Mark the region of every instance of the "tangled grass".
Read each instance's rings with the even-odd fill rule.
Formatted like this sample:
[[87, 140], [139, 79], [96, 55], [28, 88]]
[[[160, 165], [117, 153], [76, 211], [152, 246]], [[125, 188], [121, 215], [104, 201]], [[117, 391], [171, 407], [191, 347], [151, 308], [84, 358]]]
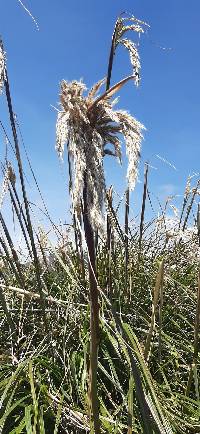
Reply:
[[[98, 396], [100, 404], [101, 432], [120, 432], [191, 433], [200, 431], [199, 412], [199, 391], [198, 380], [199, 358], [198, 349], [199, 327], [198, 258], [196, 254], [198, 243], [197, 230], [195, 238], [168, 243], [168, 234], [158, 230], [153, 222], [150, 234], [142, 239], [141, 247], [139, 252], [139, 230], [129, 227], [128, 264], [125, 263], [125, 253], [124, 230], [111, 223], [112, 247], [109, 258], [106, 239], [99, 244], [97, 254], [97, 270], [100, 299], [100, 333], [98, 383]], [[20, 264], [26, 290], [21, 288], [4, 255], [1, 273], [1, 366], [0, 370], [1, 406], [1, 428], [4, 433], [30, 432], [66, 432], [73, 433], [90, 432], [90, 422], [88, 414], [88, 371], [90, 334], [89, 329], [89, 281], [86, 252], [82, 264], [80, 256], [69, 239], [67, 245], [52, 252], [51, 261], [48, 260], [49, 245], [41, 262], [42, 278], [47, 292], [45, 299], [45, 313], [49, 331], [45, 333], [40, 297], [37, 292], [34, 265], [31, 261], [27, 264]], [[128, 287], [125, 281], [125, 270], [128, 265]]]

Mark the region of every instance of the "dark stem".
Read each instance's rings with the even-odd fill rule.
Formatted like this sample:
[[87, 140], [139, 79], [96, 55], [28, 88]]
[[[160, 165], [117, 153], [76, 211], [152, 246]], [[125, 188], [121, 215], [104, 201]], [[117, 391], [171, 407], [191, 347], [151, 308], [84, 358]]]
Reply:
[[85, 176], [83, 194], [83, 218], [86, 241], [88, 250], [89, 262], [89, 276], [90, 298], [90, 361], [89, 384], [89, 395], [91, 410], [90, 408], [90, 413], [92, 428], [92, 432], [96, 434], [100, 434], [99, 407], [98, 395], [97, 388], [97, 379], [98, 357], [99, 335], [99, 312], [98, 293], [98, 289], [96, 277], [96, 262], [95, 253], [94, 232], [92, 226], [90, 222], [88, 213], [87, 196], [87, 185], [86, 174]]
[[30, 248], [27, 236], [23, 223], [20, 212], [18, 209], [14, 196], [11, 190], [10, 186], [9, 185], [9, 190], [11, 201], [15, 210], [15, 212], [17, 216], [22, 232], [25, 240], [26, 244], [30, 257], [32, 257], [32, 253]]
[[[19, 282], [20, 286], [24, 287], [24, 282], [23, 277], [22, 275], [22, 280], [19, 273], [14, 260], [13, 261], [13, 256], [11, 257], [7, 246], [6, 243], [2, 237], [0, 237], [0, 243], [3, 249], [3, 251], [5, 254], [4, 261], [5, 261], [9, 264], [10, 268], [14, 274], [16, 278], [17, 282]], [[2, 255], [2, 252], [1, 253]]]
[[118, 21], [117, 19], [112, 37], [110, 52], [108, 66], [107, 76], [106, 87], [106, 92], [110, 87], [110, 85], [112, 73], [113, 62], [115, 53], [116, 43], [116, 36], [118, 25]]
[[[23, 289], [25, 286], [24, 280], [22, 272], [21, 267], [17, 253], [15, 249], [7, 227], [1, 212], [0, 213], [0, 222], [2, 227], [7, 241], [12, 254], [13, 260], [14, 263], [17, 269], [19, 278], [18, 280], [20, 285], [21, 285]], [[2, 242], [1, 244], [3, 245]], [[8, 250], [7, 251], [8, 253]]]
[[128, 279], [128, 262], [129, 258], [128, 247], [128, 242], [129, 218], [129, 213], [130, 199], [130, 195], [129, 188], [127, 188], [125, 198], [125, 281], [126, 289], [127, 291]]
[[186, 228], [186, 227], [190, 213], [195, 199], [195, 197], [197, 193], [198, 189], [200, 185], [200, 180], [198, 180], [197, 184], [193, 192], [192, 196], [191, 201], [188, 207], [185, 219], [184, 221], [182, 230], [184, 231]]

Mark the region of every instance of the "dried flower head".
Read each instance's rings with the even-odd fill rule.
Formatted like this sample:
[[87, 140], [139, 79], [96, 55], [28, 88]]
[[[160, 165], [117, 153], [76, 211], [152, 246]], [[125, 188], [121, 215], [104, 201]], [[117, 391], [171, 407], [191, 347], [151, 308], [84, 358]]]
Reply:
[[[140, 152], [143, 125], [125, 111], [115, 110], [113, 107], [116, 101], [111, 99], [112, 96], [129, 78], [123, 80], [101, 96], [95, 99], [96, 93], [104, 82], [104, 79], [94, 85], [86, 97], [83, 93], [86, 89], [85, 85], [81, 82], [75, 81], [70, 82], [62, 81], [60, 99], [62, 110], [58, 112], [58, 116], [56, 129], [57, 135], [57, 141], [56, 148], [61, 158], [63, 155], [65, 143], [68, 143], [68, 152], [73, 161], [73, 203], [76, 210], [80, 209], [84, 185], [85, 181], [87, 184], [87, 202], [90, 221], [94, 227], [101, 227], [102, 223], [102, 207], [104, 202], [105, 186], [105, 178], [103, 164], [103, 158], [106, 154], [115, 156], [121, 161], [121, 147], [122, 137], [124, 137], [129, 162], [127, 174], [130, 188], [134, 188], [137, 176], [137, 168]], [[106, 146], [107, 145], [112, 145], [112, 150]]]
[[141, 68], [139, 55], [138, 50], [136, 45], [133, 41], [126, 39], [121, 39], [120, 42], [128, 51], [129, 52], [130, 60], [132, 66], [135, 73], [136, 79], [136, 83], [137, 87], [139, 85], [140, 69]]
[[120, 16], [117, 20], [113, 34], [112, 41], [114, 52], [119, 44], [123, 45], [127, 49], [129, 53], [131, 64], [133, 68], [133, 72], [136, 79], [134, 84], [139, 85], [140, 75], [140, 67], [141, 69], [140, 61], [137, 44], [131, 40], [124, 37], [127, 32], [133, 31], [139, 34], [144, 33], [145, 29], [150, 26], [143, 21], [139, 20], [133, 16], [128, 17], [124, 17]]
[[5, 53], [3, 49], [3, 45], [1, 40], [0, 43], [0, 94], [2, 93], [4, 85], [5, 77], [5, 68], [6, 62]]

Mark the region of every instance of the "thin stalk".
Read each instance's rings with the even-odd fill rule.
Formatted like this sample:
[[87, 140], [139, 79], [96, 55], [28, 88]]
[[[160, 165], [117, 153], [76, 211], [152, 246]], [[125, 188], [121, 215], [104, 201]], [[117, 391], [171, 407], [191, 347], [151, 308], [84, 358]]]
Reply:
[[111, 201], [109, 195], [107, 192], [106, 196], [109, 209], [109, 211], [112, 217], [113, 223], [114, 221], [115, 228], [118, 233], [119, 236], [123, 243], [125, 242], [124, 235], [124, 234], [121, 228], [115, 211], [113, 207], [112, 200]]
[[[107, 214], [107, 250], [108, 254], [107, 271], [107, 287], [110, 295], [111, 297], [112, 287], [111, 267], [112, 249], [112, 245], [111, 241], [112, 231], [109, 214]], [[113, 64], [114, 59], [116, 44], [116, 38], [118, 27], [118, 21], [117, 19], [114, 29], [111, 42], [111, 45], [109, 57], [107, 74], [106, 87], [106, 93], [110, 88], [111, 79]], [[109, 200], [110, 198], [110, 202], [112, 205], [112, 188], [110, 188], [108, 192]]]
[[143, 237], [144, 221], [145, 212], [146, 200], [147, 194], [148, 176], [148, 168], [149, 168], [148, 164], [145, 164], [144, 179], [143, 195], [142, 204], [141, 214], [140, 225], [139, 242], [139, 252], [141, 251], [142, 235]]
[[200, 184], [200, 180], [198, 180], [197, 184], [193, 192], [192, 196], [191, 201], [187, 209], [187, 211], [186, 216], [184, 221], [182, 230], [184, 231], [186, 227], [190, 213], [194, 202], [195, 198], [196, 195]]
[[24, 281], [24, 280], [19, 260], [17, 253], [15, 249], [11, 238], [7, 227], [4, 220], [1, 211], [0, 213], [0, 222], [1, 224], [6, 238], [13, 257], [14, 263], [16, 266], [20, 279], [20, 284], [22, 284], [24, 288]]
[[13, 335], [15, 335], [15, 342], [16, 340], [16, 328], [11, 316], [10, 311], [10, 309], [8, 309], [5, 297], [3, 292], [1, 288], [0, 289], [0, 302], [2, 306], [3, 311], [6, 317], [8, 324]]
[[128, 270], [129, 254], [128, 249], [129, 245], [128, 240], [129, 222], [129, 217], [130, 199], [130, 195], [129, 188], [127, 188], [125, 198], [126, 198], [125, 201], [125, 283], [126, 289], [127, 291], [128, 277]]
[[162, 357], [162, 334], [163, 316], [163, 283], [163, 279], [162, 279], [160, 287], [160, 296], [159, 313], [159, 337], [158, 350], [158, 354], [159, 362], [161, 365]]
[[14, 195], [14, 200], [16, 200], [16, 203], [18, 206], [19, 211], [20, 215], [21, 216], [26, 228], [28, 234], [28, 226], [27, 222], [26, 217], [23, 210], [22, 203], [20, 203], [20, 201], [18, 193], [14, 184], [15, 183], [11, 183], [12, 188]]
[[147, 362], [149, 359], [151, 348], [152, 341], [155, 329], [156, 311], [160, 294], [160, 288], [161, 288], [163, 284], [164, 270], [164, 260], [162, 260], [160, 264], [156, 279], [156, 283], [155, 284], [153, 297], [152, 310], [151, 320], [149, 330], [145, 344], [144, 357]]
[[18, 128], [22, 144], [25, 152], [26, 158], [28, 162], [29, 167], [38, 191], [43, 205], [46, 213], [46, 215], [50, 222], [54, 230], [60, 235], [60, 232], [57, 227], [52, 220], [48, 210], [44, 199], [40, 189], [39, 186], [36, 176], [32, 167], [31, 162], [29, 158], [27, 150], [24, 142], [23, 137], [20, 126], [18, 120], [16, 120], [16, 124]]
[[108, 68], [107, 75], [106, 88], [106, 92], [110, 87], [111, 78], [112, 74], [112, 70], [114, 58], [116, 46], [116, 37], [118, 28], [118, 24], [119, 24], [118, 20], [117, 20], [115, 25], [112, 37], [110, 52], [109, 57]]
[[32, 257], [32, 253], [29, 244], [25, 229], [23, 223], [21, 216], [16, 203], [15, 199], [11, 190], [10, 186], [9, 185], [9, 190], [11, 201], [12, 205], [13, 204], [15, 211], [16, 214], [22, 231], [26, 244], [30, 257]]
[[[15, 287], [17, 286], [12, 286], [0, 283], [0, 288], [6, 289], [6, 291], [11, 291], [21, 296], [37, 300], [41, 305], [41, 302], [40, 295], [35, 292], [24, 290], [26, 289]], [[47, 296], [45, 299], [45, 303], [46, 302], [49, 304], [54, 304], [59, 306], [60, 307], [67, 309], [69, 308], [69, 306], [68, 302], [66, 302], [56, 299], [51, 296]]]
[[45, 311], [44, 297], [42, 287], [40, 268], [40, 266], [37, 254], [34, 238], [29, 209], [29, 205], [27, 197], [24, 179], [21, 159], [19, 147], [17, 132], [15, 124], [15, 119], [13, 111], [8, 77], [7, 68], [5, 71], [5, 85], [6, 95], [9, 113], [10, 117], [10, 121], [12, 130], [15, 147], [17, 161], [22, 191], [25, 208], [28, 228], [29, 238], [30, 236], [31, 245], [33, 253], [38, 288], [40, 295], [41, 299], [41, 303], [43, 310], [43, 318], [45, 330], [47, 331], [47, 323]]
[[98, 290], [96, 278], [96, 260], [95, 255], [94, 232], [90, 222], [88, 214], [87, 195], [87, 186], [86, 175], [85, 177], [83, 193], [83, 217], [85, 234], [88, 251], [89, 259], [89, 276], [90, 298], [90, 361], [89, 384], [90, 413], [91, 425], [91, 433], [100, 434], [99, 406], [97, 383], [98, 356], [99, 338], [99, 311]]
[[197, 219], [197, 229], [198, 233], [199, 247], [200, 245], [200, 203], [198, 204]]
[[[67, 152], [68, 166], [69, 184], [69, 194], [71, 194], [72, 190], [73, 183], [71, 163], [69, 151], [69, 140], [67, 143]], [[75, 243], [77, 254], [78, 256], [79, 254], [78, 237], [78, 231], [76, 223], [76, 218], [74, 210], [73, 211], [73, 225], [74, 231]]]
[[178, 228], [180, 229], [183, 217], [187, 203], [189, 199], [190, 193], [190, 183], [191, 177], [189, 176], [187, 180], [187, 184], [186, 185], [184, 197], [182, 206], [181, 211], [179, 222], [179, 224]]
[[[112, 227], [111, 225], [109, 213], [107, 213], [107, 262], [106, 260], [107, 266], [106, 274], [107, 278], [107, 289], [110, 296], [111, 296], [112, 288], [112, 284], [111, 267], [112, 249], [112, 244], [111, 240], [112, 234]], [[110, 187], [107, 193], [107, 199], [109, 196], [109, 200], [111, 204], [112, 202], [112, 187]]]
[[9, 263], [10, 267], [16, 278], [16, 279], [23, 288], [24, 284], [23, 278], [21, 279], [19, 274], [15, 267], [16, 264], [15, 263], [13, 260], [14, 259], [10, 257], [10, 254], [5, 242], [2, 238], [1, 236], [0, 239], [0, 243], [2, 247], [5, 254], [4, 261], [7, 261], [5, 262]]
[[197, 300], [196, 315], [195, 319], [194, 336], [194, 342], [193, 359], [190, 370], [187, 385], [186, 392], [186, 396], [189, 396], [192, 382], [193, 374], [196, 368], [199, 352], [200, 343], [199, 340], [200, 320], [200, 270], [199, 268], [198, 281]]
[[[111, 284], [112, 286], [111, 277], [111, 264], [112, 250], [112, 246], [111, 239], [112, 231], [109, 214], [107, 214], [107, 250], [108, 254], [107, 271], [107, 287], [109, 291], [110, 294], [111, 292]], [[109, 57], [107, 74], [106, 87], [106, 92], [110, 89], [110, 85], [112, 72], [114, 58], [116, 45], [116, 38], [118, 26], [118, 19], [117, 19], [112, 36], [110, 52]], [[112, 203], [112, 187], [108, 190], [107, 197], [109, 197], [110, 203]]]

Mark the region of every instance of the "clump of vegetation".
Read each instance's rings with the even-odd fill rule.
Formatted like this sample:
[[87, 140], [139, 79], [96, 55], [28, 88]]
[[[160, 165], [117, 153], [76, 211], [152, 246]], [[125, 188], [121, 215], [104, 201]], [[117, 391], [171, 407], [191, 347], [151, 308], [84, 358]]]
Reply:
[[[0, 236], [1, 255], [0, 306], [0, 432], [5, 433], [122, 433], [200, 433], [199, 382], [199, 360], [200, 284], [199, 265], [200, 213], [196, 206], [200, 182], [191, 187], [191, 178], [187, 183], [180, 218], [170, 198], [159, 217], [148, 222], [145, 218], [146, 203], [151, 200], [148, 188], [149, 166], [145, 166], [144, 187], [139, 221], [133, 224], [129, 217], [130, 205], [129, 189], [135, 186], [143, 126], [125, 111], [115, 110], [112, 98], [126, 82], [132, 79], [138, 84], [140, 67], [137, 45], [131, 40], [125, 38], [127, 31], [145, 32], [146, 24], [133, 17], [119, 17], [113, 33], [106, 80], [99, 81], [84, 97], [85, 85], [81, 82], [61, 83], [61, 109], [58, 113], [57, 128], [57, 150], [61, 157], [67, 144], [70, 189], [72, 200], [72, 223], [65, 232], [53, 222], [44, 203], [46, 213], [58, 243], [52, 244], [43, 228], [35, 229], [32, 220], [32, 209], [27, 194], [18, 136], [18, 125], [13, 110], [3, 44], [0, 49], [0, 88], [5, 88], [13, 139], [18, 175], [9, 161], [2, 163], [3, 180], [0, 203], [2, 208], [4, 197], [8, 195], [24, 239], [23, 252], [19, 252], [14, 243], [5, 218], [0, 210], [1, 231]], [[118, 217], [119, 206], [116, 202], [112, 188], [106, 189], [103, 162], [105, 154], [121, 159], [121, 139], [125, 141], [129, 161], [127, 190], [125, 194], [124, 225]], [[128, 49], [134, 73], [110, 88], [114, 56], [120, 43]], [[175, 213], [174, 218], [168, 219], [169, 206]], [[16, 182], [19, 175], [20, 193]], [[105, 83], [105, 90], [97, 96]], [[32, 171], [40, 196], [36, 177]], [[24, 251], [28, 255], [24, 261]]]

